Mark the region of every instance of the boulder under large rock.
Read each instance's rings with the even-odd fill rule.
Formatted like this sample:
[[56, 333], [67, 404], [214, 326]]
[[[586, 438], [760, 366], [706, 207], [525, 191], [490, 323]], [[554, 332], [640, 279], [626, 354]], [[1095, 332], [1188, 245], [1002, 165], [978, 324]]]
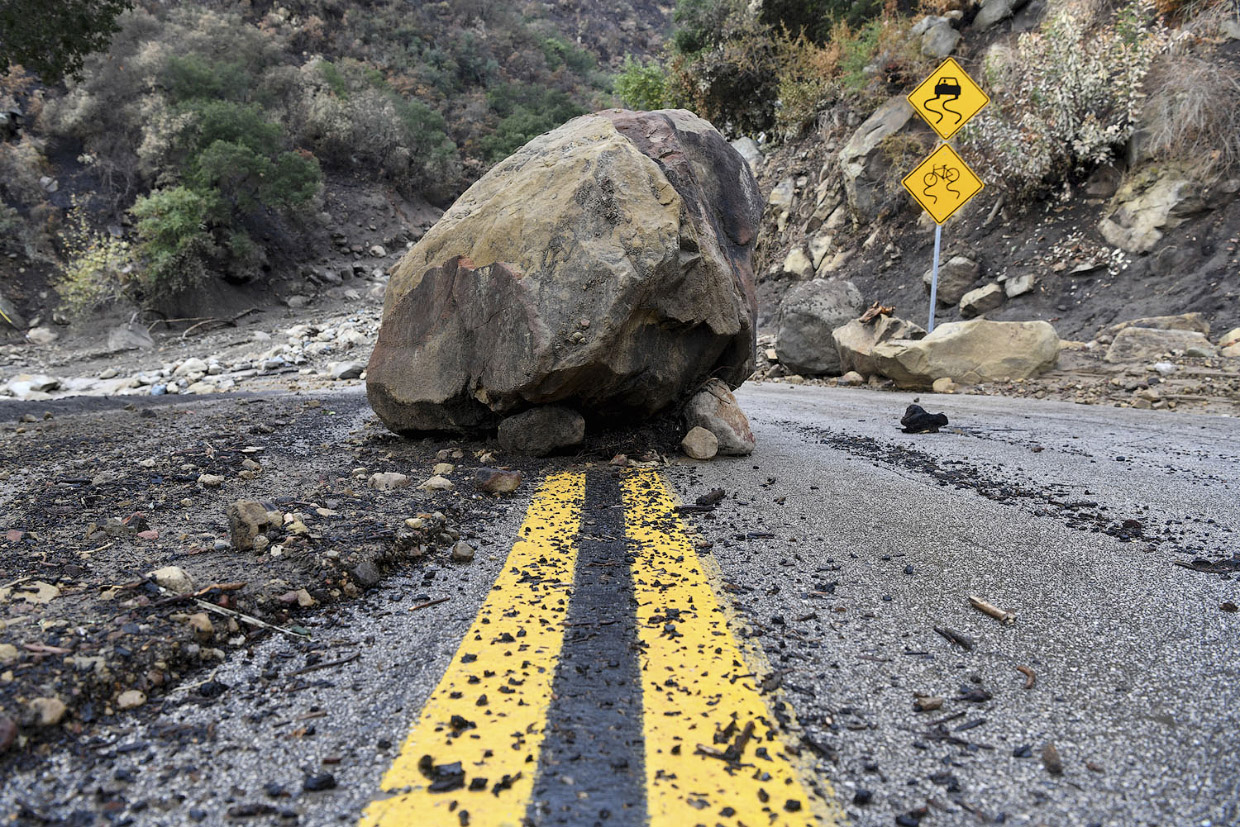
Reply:
[[715, 375], [735, 388], [752, 373], [756, 306], [750, 257], [763, 202], [747, 163], [709, 123], [682, 109], [640, 113], [610, 110], [578, 118], [528, 143], [470, 187], [392, 271], [378, 341], [366, 372], [368, 399], [384, 423], [395, 432], [458, 431], [492, 427], [501, 418], [533, 406], [563, 403], [593, 418], [645, 418], [666, 408]]
[[684, 415], [687, 427], [691, 430], [696, 427], [704, 428], [716, 436], [718, 454], [742, 456], [751, 454], [755, 446], [755, 439], [747, 418], [727, 385], [719, 379], [710, 379], [690, 399], [685, 408]]
[[977, 319], [969, 321], [942, 324], [924, 338], [916, 341], [894, 340], [879, 344], [874, 349], [874, 357], [879, 373], [892, 379], [901, 387], [929, 388], [936, 379], [946, 377], [963, 384], [1029, 378], [1052, 368], [1057, 360], [1060, 342], [1053, 326], [1044, 321], [1004, 322]]
[[881, 315], [871, 323], [864, 323], [855, 319], [833, 330], [832, 339], [839, 355], [842, 372], [854, 371], [863, 376], [868, 377], [879, 373], [873, 354], [874, 348], [880, 343], [898, 339], [916, 340], [925, 337], [926, 331], [916, 324], [894, 316]]
[[864, 308], [861, 292], [849, 281], [814, 279], [790, 289], [781, 302], [775, 350], [780, 363], [791, 373], [810, 375], [839, 375], [843, 372], [839, 355], [832, 338], [832, 332], [860, 315]]

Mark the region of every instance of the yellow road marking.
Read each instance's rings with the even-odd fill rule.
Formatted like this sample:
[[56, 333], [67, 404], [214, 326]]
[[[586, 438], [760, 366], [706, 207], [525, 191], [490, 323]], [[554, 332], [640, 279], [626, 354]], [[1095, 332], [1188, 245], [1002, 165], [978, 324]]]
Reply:
[[643, 720], [649, 823], [652, 827], [686, 827], [690, 825], [729, 825], [753, 827], [772, 825], [817, 825], [838, 823], [838, 813], [802, 783], [797, 759], [786, 751], [776, 726], [764, 702], [689, 539], [674, 511], [675, 503], [656, 471], [628, 475], [622, 483], [627, 536], [638, 544], [634, 574], [639, 639], [642, 645]]
[[[585, 484], [584, 473], [561, 473], [548, 478], [536, 494], [520, 531], [524, 539], [515, 543], [497, 581], [446, 672], [410, 732], [396, 761], [382, 780], [382, 789], [395, 795], [372, 803], [359, 822], [364, 827], [392, 827], [396, 825], [498, 827], [523, 822], [535, 779], [573, 579]], [[442, 767], [459, 761], [464, 774], [464, 788], [433, 793], [424, 756], [430, 756], [430, 764]], [[438, 777], [451, 775], [441, 770]]]

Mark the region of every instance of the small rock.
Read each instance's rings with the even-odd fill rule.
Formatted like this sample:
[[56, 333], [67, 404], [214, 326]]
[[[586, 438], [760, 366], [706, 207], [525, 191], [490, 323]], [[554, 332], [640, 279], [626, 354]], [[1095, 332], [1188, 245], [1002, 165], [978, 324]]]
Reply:
[[464, 541], [459, 541], [453, 546], [452, 553], [452, 560], [460, 562], [467, 562], [473, 560], [475, 553], [475, 549], [468, 543]]
[[935, 696], [921, 696], [914, 699], [915, 709], [921, 712], [934, 711], [940, 709], [944, 703], [944, 698]]
[[865, 383], [865, 377], [856, 371], [850, 370], [842, 375], [838, 381], [838, 385], [846, 387], [852, 387], [859, 386]]
[[192, 615], [188, 618], [188, 623], [194, 635], [199, 641], [204, 643], [212, 641], [214, 637], [214, 626], [209, 616], [205, 613], [200, 612]]
[[238, 550], [249, 550], [255, 548], [255, 541], [264, 531], [272, 526], [267, 510], [261, 503], [253, 500], [238, 500], [226, 508], [226, 515], [229, 521], [232, 546]]
[[509, 453], [539, 457], [548, 455], [560, 449], [580, 445], [585, 437], [585, 419], [576, 411], [560, 406], [548, 405], [534, 408], [506, 418], [498, 426], [498, 439], [502, 448]]
[[354, 361], [348, 362], [333, 362], [328, 364], [328, 372], [333, 380], [350, 380], [360, 378], [366, 367], [365, 363]]
[[433, 491], [445, 491], [453, 489], [455, 487], [453, 483], [445, 477], [436, 474], [417, 486], [422, 490]]
[[18, 649], [12, 644], [4, 643], [0, 645], [0, 664], [7, 664], [11, 663], [17, 659], [19, 654]]
[[1063, 774], [1064, 769], [1062, 761], [1058, 751], [1053, 742], [1048, 742], [1043, 749], [1041, 755], [1043, 763], [1048, 773], [1058, 776]]
[[398, 472], [379, 472], [371, 475], [368, 482], [369, 487], [381, 491], [390, 491], [409, 486], [411, 482], [410, 478], [406, 475]]
[[377, 258], [385, 257], [387, 254], [386, 248], [382, 245], [377, 244], [370, 246], [369, 251], [370, 255]]
[[314, 792], [330, 790], [337, 788], [337, 782], [333, 774], [329, 773], [323, 773], [316, 775], [308, 776], [303, 782], [303, 790], [309, 792]]
[[222, 486], [225, 480], [224, 476], [205, 473], [200, 475], [197, 479], [198, 484], [208, 488], [218, 488]]
[[909, 405], [900, 421], [904, 433], [937, 433], [940, 427], [945, 427], [948, 423], [948, 418], [943, 414], [930, 414], [918, 405]]
[[194, 374], [205, 375], [208, 369], [208, 365], [206, 361], [196, 358], [189, 358], [182, 362], [173, 373], [174, 378], [186, 377]]
[[950, 394], [955, 392], [956, 386], [953, 380], [949, 377], [940, 377], [932, 382], [932, 389], [934, 393]]
[[15, 741], [18, 733], [18, 728], [15, 722], [6, 716], [0, 715], [0, 755], [4, 754], [12, 745]]
[[296, 601], [298, 606], [302, 608], [310, 608], [317, 604], [317, 602], [314, 598], [305, 588], [296, 590]]
[[381, 580], [381, 573], [377, 566], [371, 561], [364, 561], [352, 569], [352, 573], [354, 577], [363, 588], [371, 588], [379, 584]]
[[681, 448], [688, 457], [698, 460], [709, 460], [716, 456], [719, 450], [719, 442], [717, 437], [710, 431], [700, 426], [694, 426], [681, 441]]
[[512, 471], [490, 468], [480, 468], [474, 472], [474, 485], [477, 490], [484, 493], [505, 494], [511, 493], [519, 487], [523, 480], [523, 474], [520, 470]]
[[437, 463], [433, 468], [433, 475], [446, 476], [453, 473], [455, 470], [455, 465], [445, 462], [443, 463]]
[[154, 571], [150, 575], [156, 584], [167, 590], [177, 594], [188, 594], [194, 590], [194, 583], [192, 579], [182, 568], [175, 566], [167, 566]]
[[706, 382], [687, 404], [684, 412], [686, 423], [690, 427], [699, 426], [711, 432], [718, 441], [718, 452], [725, 455], [750, 455], [755, 448], [755, 440], [748, 421], [727, 384], [718, 379], [711, 379]]
[[50, 328], [46, 327], [37, 327], [29, 330], [26, 334], [27, 340], [36, 345], [44, 346], [49, 345], [58, 340], [59, 334]]
[[123, 691], [116, 699], [116, 705], [119, 710], [130, 710], [142, 706], [147, 701], [147, 696], [142, 691], [134, 689]]
[[60, 724], [66, 716], [68, 709], [63, 701], [55, 697], [41, 697], [30, 701], [29, 706], [36, 716], [36, 724], [41, 727], [51, 727]]

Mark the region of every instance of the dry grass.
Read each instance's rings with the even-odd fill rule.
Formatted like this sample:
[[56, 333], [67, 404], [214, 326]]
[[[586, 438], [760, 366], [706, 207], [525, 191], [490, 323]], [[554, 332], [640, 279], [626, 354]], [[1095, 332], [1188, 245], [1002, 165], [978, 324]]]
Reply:
[[1240, 168], [1240, 71], [1233, 65], [1196, 56], [1181, 54], [1164, 59], [1149, 84], [1150, 92], [1143, 119], [1153, 152], [1165, 159], [1187, 163], [1204, 177], [1218, 177]]

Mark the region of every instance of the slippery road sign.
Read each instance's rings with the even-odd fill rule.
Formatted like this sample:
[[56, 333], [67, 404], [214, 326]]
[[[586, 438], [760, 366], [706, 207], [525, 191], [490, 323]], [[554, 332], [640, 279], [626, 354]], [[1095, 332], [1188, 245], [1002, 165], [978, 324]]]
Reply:
[[912, 196], [931, 216], [940, 225], [982, 189], [984, 184], [948, 144], [943, 144], [903, 179], [902, 183]]
[[909, 102], [943, 140], [948, 140], [969, 120], [989, 102], [989, 98], [982, 90], [965, 72], [954, 59], [948, 58], [924, 81], [907, 96]]

